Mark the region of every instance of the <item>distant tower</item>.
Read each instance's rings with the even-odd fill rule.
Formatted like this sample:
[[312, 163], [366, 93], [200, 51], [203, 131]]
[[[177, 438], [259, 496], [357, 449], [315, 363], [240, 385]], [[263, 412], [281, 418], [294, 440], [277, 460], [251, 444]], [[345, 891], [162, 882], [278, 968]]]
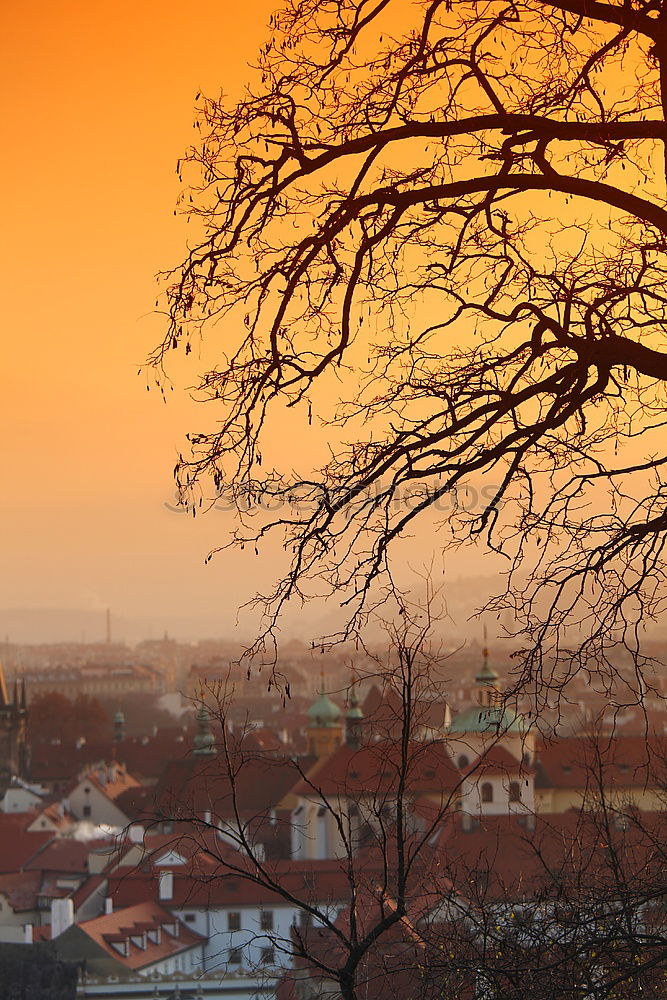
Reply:
[[483, 661], [482, 666], [475, 677], [475, 681], [478, 687], [477, 694], [478, 703], [485, 708], [496, 706], [501, 699], [499, 676], [495, 670], [489, 666], [489, 651], [486, 645], [486, 634], [485, 637], [485, 646], [483, 652]]
[[197, 728], [197, 732], [194, 738], [194, 746], [193, 753], [199, 755], [212, 755], [216, 754], [215, 739], [211, 726], [209, 713], [204, 704], [201, 704], [196, 714]]
[[26, 740], [27, 719], [28, 715], [24, 679], [20, 687], [15, 679], [12, 700], [9, 699], [4, 671], [0, 663], [0, 793], [7, 788], [13, 776], [26, 777], [28, 768], [28, 750]]
[[307, 711], [308, 723], [307, 735], [308, 739], [308, 753], [318, 758], [322, 758], [330, 755], [342, 744], [341, 709], [324, 693], [322, 677], [319, 696]]
[[357, 693], [356, 680], [353, 679], [350, 689], [345, 717], [345, 741], [347, 745], [355, 749], [359, 749], [361, 747], [363, 735], [363, 724], [364, 718]]
[[125, 716], [121, 709], [119, 708], [114, 717], [114, 741], [118, 743], [125, 741]]

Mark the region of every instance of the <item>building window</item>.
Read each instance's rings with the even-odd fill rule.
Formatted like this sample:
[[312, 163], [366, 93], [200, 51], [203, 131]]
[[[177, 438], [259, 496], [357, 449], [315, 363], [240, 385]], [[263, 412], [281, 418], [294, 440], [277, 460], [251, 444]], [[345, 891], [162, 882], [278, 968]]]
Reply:
[[260, 930], [267, 931], [273, 930], [274, 924], [274, 916], [273, 911], [262, 910], [260, 914]]
[[509, 802], [519, 802], [521, 799], [521, 792], [520, 783], [516, 781], [511, 781], [509, 785]]
[[469, 762], [469, 758], [465, 754], [461, 754], [458, 759], [458, 765], [459, 769], [463, 769], [468, 766]]
[[184, 918], [185, 922], [190, 923], [194, 923], [196, 920], [196, 914], [192, 913], [185, 913]]
[[489, 803], [493, 802], [493, 785], [489, 782], [484, 782], [481, 786], [481, 801], [484, 803]]
[[236, 911], [232, 911], [228, 913], [227, 919], [228, 931], [237, 931], [241, 929], [241, 916], [240, 912]]
[[91, 806], [89, 805], [84, 805], [83, 808], [82, 813], [83, 811], [83, 817], [90, 817], [92, 812]]
[[242, 962], [242, 948], [234, 948], [229, 951], [228, 956], [228, 963], [231, 965], [240, 965]]
[[269, 946], [261, 949], [261, 963], [264, 965], [273, 965], [275, 962], [275, 950], [273, 946]]

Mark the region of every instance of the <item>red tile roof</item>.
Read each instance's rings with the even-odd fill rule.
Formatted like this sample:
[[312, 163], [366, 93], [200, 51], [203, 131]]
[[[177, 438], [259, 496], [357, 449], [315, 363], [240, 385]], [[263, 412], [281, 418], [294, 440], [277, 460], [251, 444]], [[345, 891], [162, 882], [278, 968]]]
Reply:
[[88, 855], [91, 847], [88, 843], [66, 838], [55, 838], [45, 845], [39, 851], [25, 866], [25, 870], [39, 870], [65, 873], [66, 872], [85, 874], [88, 869]]
[[18, 912], [32, 910], [37, 907], [37, 902], [42, 880], [42, 874], [38, 870], [28, 872], [16, 872], [0, 875], [0, 894], [6, 897], [13, 910]]
[[496, 744], [486, 752], [478, 757], [465, 771], [480, 776], [484, 774], [501, 774], [505, 775], [510, 774], [517, 775], [520, 771], [522, 775], [533, 773], [531, 768], [519, 761], [503, 746]]
[[[79, 923], [78, 928], [115, 960], [129, 969], [138, 970], [204, 943], [205, 939], [182, 924], [167, 910], [155, 902], [142, 902], [134, 906]], [[144, 932], [160, 928], [160, 942], [150, 941], [150, 932], [146, 937], [146, 948], [141, 948], [130, 940], [132, 936], [141, 936]], [[112, 944], [127, 941], [128, 955], [122, 955]], [[179, 933], [174, 933], [170, 928], [174, 928]]]
[[644, 737], [634, 736], [592, 738], [580, 737], [554, 740], [541, 746], [536, 753], [537, 787], [570, 788], [583, 789], [595, 783], [595, 773], [603, 774], [605, 785], [630, 788], [663, 785], [667, 776], [664, 762], [667, 757], [667, 740], [654, 738], [649, 741]]
[[435, 852], [439, 871], [463, 894], [474, 898], [477, 894], [509, 900], [527, 897], [538, 891], [555, 891], [572, 883], [575, 892], [584, 891], [585, 885], [601, 888], [607, 879], [613, 881], [616, 877], [610, 864], [609, 839], [614, 843], [615, 855], [630, 881], [648, 872], [661, 870], [664, 865], [660, 852], [665, 833], [666, 816], [659, 814], [643, 813], [639, 824], [630, 823], [628, 830], [614, 829], [603, 835], [594, 814], [572, 809], [564, 813], [538, 814], [532, 818], [535, 829], [528, 828], [526, 818], [505, 815], [479, 817], [468, 832], [461, 829], [461, 820], [447, 822]]
[[106, 876], [102, 874], [98, 874], [87, 878], [72, 895], [75, 912], [91, 897], [94, 892], [106, 884]]
[[70, 782], [87, 766], [102, 760], [117, 760], [125, 765], [131, 774], [146, 779], [157, 779], [162, 772], [166, 761], [183, 756], [189, 752], [181, 731], [170, 728], [168, 732], [159, 731], [156, 737], [144, 740], [140, 739], [125, 740], [118, 743], [114, 741], [92, 742], [79, 745], [73, 742], [56, 745], [36, 744], [32, 747], [31, 776], [34, 781], [51, 781]]
[[[401, 745], [394, 741], [382, 741], [354, 749], [345, 743], [307, 775], [307, 779], [298, 783], [294, 789], [295, 793], [306, 797], [315, 796], [320, 792], [327, 796], [340, 794], [357, 795], [391, 795], [398, 787], [399, 769], [401, 765]], [[451, 791], [458, 784], [460, 777], [447, 748], [442, 741], [427, 743], [411, 743], [408, 748], [406, 780], [410, 793], [414, 795], [429, 793], [438, 794]]]
[[[248, 905], [290, 905], [278, 891], [254, 881], [250, 864], [237, 856], [235, 865], [247, 867], [245, 876], [222, 865], [211, 864], [206, 870], [194, 867], [173, 869], [173, 896], [168, 904], [171, 908], [196, 907], [230, 907]], [[283, 889], [302, 899], [323, 902], [345, 901], [349, 898], [350, 890], [345, 864], [332, 860], [302, 862], [286, 861], [272, 863], [269, 870]], [[143, 872], [133, 868], [120, 868], [109, 876], [108, 892], [117, 906], [126, 906], [145, 899], [158, 899], [158, 877], [151, 872]], [[382, 869], [376, 865], [369, 872], [380, 879]], [[368, 873], [368, 866], [364, 865], [363, 870]]]
[[43, 831], [29, 832], [24, 828], [35, 818], [35, 813], [24, 813], [6, 814], [0, 813], [0, 872], [15, 872], [23, 868], [54, 836], [53, 832], [47, 830]]
[[121, 765], [112, 764], [102, 768], [92, 768], [85, 776], [85, 780], [94, 785], [111, 800], [116, 800], [121, 794], [140, 787], [140, 782]]
[[[238, 808], [242, 816], [266, 816], [301, 778], [300, 770], [290, 758], [277, 757], [271, 753], [248, 753], [242, 751], [231, 756], [231, 767], [227, 767], [222, 754], [205, 757], [193, 755], [186, 759], [169, 762], [156, 789], [155, 801], [162, 814], [176, 818], [194, 814], [201, 816], [203, 812], [210, 811], [214, 817], [225, 818], [234, 816], [234, 791]], [[313, 757], [299, 762], [300, 767], [312, 766]], [[230, 769], [234, 777], [234, 788], [229, 774]]]

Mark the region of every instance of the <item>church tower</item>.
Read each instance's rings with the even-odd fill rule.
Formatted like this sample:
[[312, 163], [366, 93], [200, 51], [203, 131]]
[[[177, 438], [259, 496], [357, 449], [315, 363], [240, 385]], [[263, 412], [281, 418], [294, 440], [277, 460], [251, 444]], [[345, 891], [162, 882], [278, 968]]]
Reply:
[[502, 700], [502, 693], [500, 689], [499, 676], [495, 670], [489, 664], [489, 651], [486, 645], [483, 651], [483, 662], [481, 668], [475, 676], [475, 680], [477, 687], [477, 700], [480, 705], [485, 708], [491, 708], [500, 704]]
[[318, 699], [307, 709], [308, 725], [307, 729], [308, 753], [320, 759], [330, 756], [343, 742], [343, 727], [341, 719], [341, 711], [338, 707], [324, 692], [324, 686], [322, 677]]
[[360, 749], [362, 743], [364, 731], [364, 718], [357, 692], [356, 681], [353, 677], [350, 689], [345, 716], [345, 740], [346, 744], [354, 749]]
[[26, 739], [27, 719], [28, 714], [26, 700], [25, 681], [21, 682], [20, 688], [16, 679], [13, 686], [13, 696], [10, 700], [3, 668], [0, 663], [0, 792], [8, 787], [13, 776], [26, 777], [28, 768], [28, 756]]
[[202, 702], [196, 714], [197, 732], [193, 741], [194, 748], [193, 753], [199, 756], [206, 756], [215, 755], [217, 751], [215, 744], [215, 736], [212, 729], [210, 716], [206, 707]]

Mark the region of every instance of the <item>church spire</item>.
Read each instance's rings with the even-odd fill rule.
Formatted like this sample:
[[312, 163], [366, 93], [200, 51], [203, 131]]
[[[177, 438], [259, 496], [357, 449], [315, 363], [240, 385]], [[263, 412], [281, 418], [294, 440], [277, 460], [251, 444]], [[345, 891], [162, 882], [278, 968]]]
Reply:
[[347, 709], [345, 715], [345, 740], [346, 744], [354, 749], [359, 749], [362, 743], [363, 729], [363, 713], [357, 693], [356, 679], [353, 675], [347, 703]]
[[10, 706], [10, 704], [4, 670], [0, 661], [0, 708], [6, 708]]
[[114, 742], [119, 743], [125, 741], [125, 716], [120, 706], [114, 717]]
[[193, 753], [197, 755], [214, 755], [217, 751], [215, 745], [215, 737], [211, 727], [210, 716], [203, 702], [196, 713], [197, 728], [198, 730], [194, 738], [194, 746]]
[[478, 686], [478, 700], [480, 704], [486, 707], [497, 703], [499, 696], [499, 676], [495, 670], [489, 665], [489, 652], [487, 644], [487, 632], [485, 625], [484, 630], [484, 638], [483, 661], [481, 668], [475, 676], [475, 680]]

